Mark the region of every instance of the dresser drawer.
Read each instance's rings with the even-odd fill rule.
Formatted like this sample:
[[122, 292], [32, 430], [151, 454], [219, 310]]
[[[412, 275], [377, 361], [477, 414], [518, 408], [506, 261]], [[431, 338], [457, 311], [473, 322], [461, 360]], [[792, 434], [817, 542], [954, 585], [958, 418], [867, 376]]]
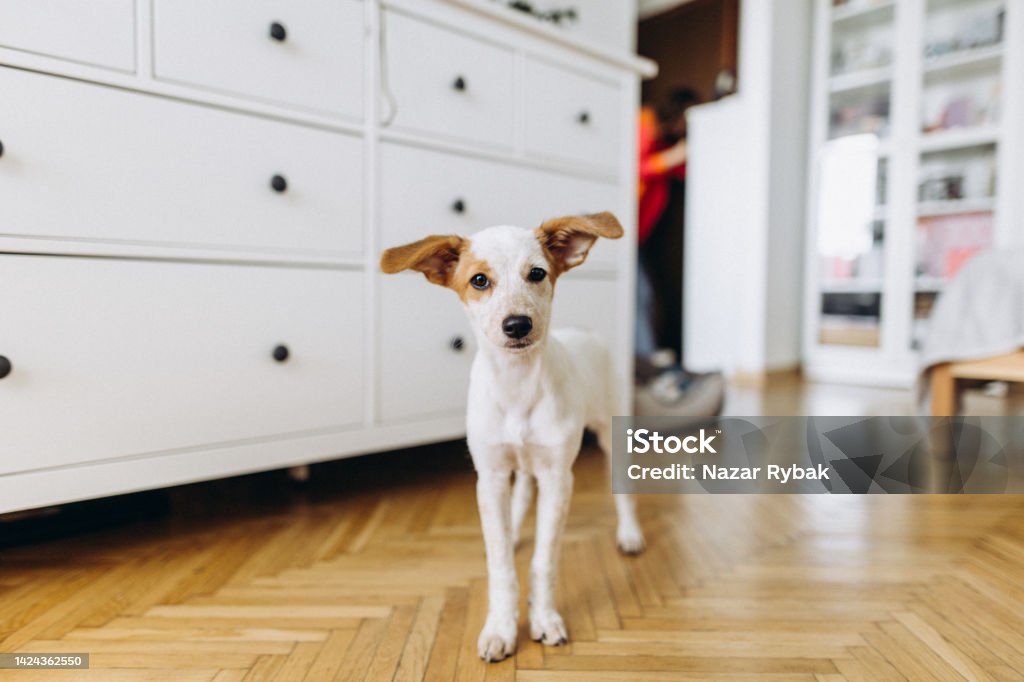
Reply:
[[[357, 424], [362, 418], [364, 320], [361, 273], [335, 271], [27, 256], [0, 256], [0, 290], [4, 291], [0, 351], [14, 367], [0, 383], [0, 413], [3, 417], [3, 447], [0, 451], [0, 474], [239, 440]], [[281, 363], [272, 356], [278, 346], [288, 347], [289, 357]]]
[[390, 247], [416, 240], [430, 233], [450, 233], [467, 235], [491, 225], [504, 224], [531, 226], [532, 214], [530, 176], [526, 170], [515, 166], [397, 144], [384, 143], [381, 147], [381, 234], [383, 247]]
[[[465, 410], [471, 363], [477, 344], [455, 292], [429, 283], [418, 273], [403, 273], [398, 275], [380, 275], [380, 329], [378, 369], [380, 419], [386, 424], [462, 414]], [[611, 347], [621, 325], [609, 311], [614, 309], [619, 283], [611, 279], [588, 279], [570, 276], [558, 281], [552, 316], [553, 327], [578, 327], [597, 332]]]
[[195, 85], [244, 96], [354, 118], [362, 117], [364, 60], [364, 5], [359, 0], [154, 0], [154, 57], [157, 78]]
[[396, 275], [380, 275], [380, 307], [377, 375], [380, 418], [383, 423], [405, 422], [442, 416], [458, 415], [465, 410], [470, 368], [475, 348], [475, 338], [456, 294], [452, 291], [430, 283], [420, 274], [407, 272]]
[[397, 128], [469, 141], [496, 148], [509, 148], [513, 145], [514, 123], [514, 60], [512, 51], [397, 12], [389, 11], [384, 14], [385, 53], [383, 74], [394, 98], [394, 110], [390, 112], [386, 103], [382, 116], [394, 115], [390, 125]]
[[618, 168], [622, 147], [622, 126], [632, 122], [621, 120], [621, 94], [616, 86], [540, 60], [527, 59], [525, 73], [526, 146], [529, 152], [545, 157], [590, 165], [606, 171], [613, 171]]
[[[359, 254], [362, 247], [362, 143], [355, 137], [0, 67], [0, 132], [5, 153], [0, 158], [0, 205], [4, 206], [0, 234], [102, 240], [182, 246], [231, 247], [329, 255]], [[278, 192], [271, 187], [274, 175], [285, 179], [286, 191]]]
[[[508, 224], [532, 228], [553, 217], [599, 212], [613, 209], [618, 204], [620, 188], [608, 183], [524, 167], [481, 160], [470, 157], [386, 142], [381, 147], [382, 180], [381, 225], [382, 246], [388, 247], [410, 242], [432, 233], [449, 233], [468, 235], [491, 225]], [[598, 240], [583, 267], [589, 270], [596, 266], [609, 270], [618, 267], [621, 249], [634, 247], [629, 239]]]
[[558, 281], [552, 313], [552, 328], [576, 327], [590, 330], [599, 334], [611, 348], [621, 330], [621, 321], [617, 319], [614, 313], [617, 308], [616, 302], [621, 281], [617, 279], [589, 278], [568, 276]]
[[[614, 212], [620, 201], [622, 189], [614, 184], [543, 171], [533, 171], [523, 187], [529, 198], [522, 204], [527, 214], [524, 224], [528, 226], [537, 225], [549, 218], [568, 215], [577, 215], [610, 211]], [[622, 250], [636, 250], [635, 241], [628, 235], [617, 240], [598, 239], [591, 250], [584, 265], [580, 266], [580, 271], [591, 271], [599, 267], [606, 271], [619, 268]]]
[[135, 0], [3, 0], [0, 4], [0, 46], [73, 61], [125, 71], [133, 71], [135, 67]]

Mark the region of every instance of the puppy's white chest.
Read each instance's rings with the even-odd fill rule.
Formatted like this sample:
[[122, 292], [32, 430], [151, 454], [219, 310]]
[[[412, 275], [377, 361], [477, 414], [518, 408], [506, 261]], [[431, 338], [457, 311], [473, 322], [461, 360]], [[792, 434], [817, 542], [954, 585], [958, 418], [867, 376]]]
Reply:
[[574, 431], [581, 429], [580, 425], [556, 419], [551, 411], [535, 409], [529, 412], [524, 411], [507, 413], [500, 416], [500, 427], [493, 432], [500, 434], [501, 446], [516, 458], [517, 468], [532, 472], [534, 465], [541, 466], [535, 460], [539, 457], [546, 461], [550, 450], [562, 450], [566, 443], [572, 441]]
[[529, 439], [531, 433], [529, 416], [525, 413], [513, 414], [507, 414], [500, 418], [501, 427], [498, 429], [502, 443], [513, 448], [523, 448]]

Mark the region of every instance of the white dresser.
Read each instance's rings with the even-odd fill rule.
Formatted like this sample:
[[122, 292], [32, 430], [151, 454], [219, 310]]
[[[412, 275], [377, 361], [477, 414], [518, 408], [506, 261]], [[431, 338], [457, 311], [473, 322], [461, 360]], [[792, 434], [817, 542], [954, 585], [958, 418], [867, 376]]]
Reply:
[[627, 228], [626, 239], [597, 246], [588, 264], [559, 282], [554, 323], [587, 326], [605, 333], [619, 361], [627, 410], [632, 351], [635, 114], [639, 77], [654, 66], [629, 55], [610, 53], [486, 0], [6, 0], [0, 11], [0, 375], [0, 512], [366, 453], [460, 436], [473, 340], [456, 297], [415, 274], [384, 277], [375, 268], [381, 248], [438, 232], [469, 232], [497, 222], [533, 226], [549, 216], [612, 209]]

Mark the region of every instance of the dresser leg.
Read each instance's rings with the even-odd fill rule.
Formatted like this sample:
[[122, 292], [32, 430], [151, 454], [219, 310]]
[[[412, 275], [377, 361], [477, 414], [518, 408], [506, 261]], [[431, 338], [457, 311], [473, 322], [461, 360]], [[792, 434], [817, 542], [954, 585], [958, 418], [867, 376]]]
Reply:
[[310, 476], [310, 469], [309, 465], [298, 465], [300, 466], [295, 466], [288, 469], [288, 477], [292, 480], [298, 482], [305, 482], [309, 480]]

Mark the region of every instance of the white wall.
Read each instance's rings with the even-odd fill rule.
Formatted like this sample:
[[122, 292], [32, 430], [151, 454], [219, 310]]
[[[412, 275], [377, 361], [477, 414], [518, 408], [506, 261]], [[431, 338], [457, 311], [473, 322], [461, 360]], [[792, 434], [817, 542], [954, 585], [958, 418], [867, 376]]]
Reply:
[[806, 169], [806, 147], [811, 33], [810, 4], [801, 0], [740, 0], [739, 94], [725, 101], [693, 108], [690, 118], [690, 163], [688, 167], [685, 330], [685, 356], [688, 367], [696, 371], [722, 369], [728, 373], [762, 373], [799, 363], [802, 307], [802, 271]]
[[766, 328], [765, 368], [770, 369], [794, 367], [799, 364], [801, 356], [801, 338], [808, 137], [813, 20], [813, 3], [802, 0], [776, 0], [772, 26], [771, 83], [771, 113], [769, 171], [770, 175], [766, 319], [770, 321]]
[[733, 367], [741, 361], [738, 355], [758, 346], [739, 343], [751, 333], [743, 328], [745, 323], [758, 327], [751, 308], [742, 302], [742, 291], [750, 278], [747, 249], [737, 246], [746, 243], [748, 227], [756, 222], [752, 203], [737, 198], [733, 188], [750, 186], [754, 168], [749, 162], [745, 103], [736, 96], [692, 108], [688, 115], [689, 160], [687, 171], [687, 185], [684, 308], [684, 357], [687, 368], [696, 371], [714, 371]]

